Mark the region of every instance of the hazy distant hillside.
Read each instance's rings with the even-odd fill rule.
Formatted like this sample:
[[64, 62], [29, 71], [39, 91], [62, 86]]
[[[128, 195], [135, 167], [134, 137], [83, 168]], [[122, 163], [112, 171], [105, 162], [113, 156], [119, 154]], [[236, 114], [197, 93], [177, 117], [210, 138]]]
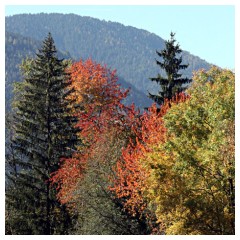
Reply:
[[[102, 21], [93, 18], [80, 16], [72, 14], [23, 14], [6, 17], [6, 31], [18, 33], [24, 36], [33, 38], [42, 41], [50, 31], [56, 43], [57, 48], [63, 51], [68, 51], [72, 57], [76, 59], [83, 58], [85, 59], [91, 57], [98, 62], [106, 64], [113, 69], [117, 69], [118, 75], [136, 87], [140, 91], [147, 95], [147, 90], [152, 91], [156, 90], [155, 85], [149, 81], [149, 77], [155, 77], [159, 70], [155, 62], [156, 54], [156, 50], [161, 50], [164, 45], [163, 39], [152, 33], [132, 27], [127, 27], [121, 24], [117, 23]], [[189, 63], [189, 67], [184, 73], [190, 78], [192, 74], [192, 71], [200, 68], [204, 68], [208, 69], [210, 65], [205, 61], [184, 51], [183, 58], [185, 62]]]
[[[6, 65], [5, 74], [5, 82], [6, 104], [6, 109], [9, 109], [12, 96], [13, 96], [12, 92], [13, 88], [13, 82], [19, 81], [21, 78], [19, 66], [23, 60], [27, 57], [35, 57], [35, 54], [40, 46], [42, 42], [26, 37], [21, 36], [23, 35], [12, 33], [6, 32], [5, 39], [5, 46], [6, 52], [5, 61]], [[138, 107], [142, 108], [151, 105], [151, 100], [147, 98], [146, 94], [145, 94], [138, 90], [133, 86], [129, 83], [125, 82], [123, 78], [119, 77], [119, 82], [123, 88], [131, 88], [130, 93], [125, 102], [129, 104], [135, 102]], [[63, 53], [59, 48], [58, 54], [60, 58], [71, 58], [70, 54]]]
[[40, 42], [36, 41], [32, 40], [34, 39], [24, 37], [18, 34], [10, 33], [6, 32], [5, 37], [5, 95], [6, 101], [5, 103], [7, 108], [8, 108], [10, 104], [10, 100], [12, 97], [12, 83], [16, 81], [19, 81], [20, 77], [19, 65], [22, 61], [22, 59], [28, 57], [26, 56], [32, 57], [37, 48], [40, 46]]

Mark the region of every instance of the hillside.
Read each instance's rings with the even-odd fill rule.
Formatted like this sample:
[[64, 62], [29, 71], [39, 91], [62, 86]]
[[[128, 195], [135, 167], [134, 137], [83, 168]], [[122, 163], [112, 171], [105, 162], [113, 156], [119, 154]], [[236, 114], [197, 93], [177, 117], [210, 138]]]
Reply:
[[[81, 58], [85, 59], [90, 57], [96, 61], [105, 64], [113, 69], [117, 69], [118, 76], [134, 86], [138, 90], [146, 95], [148, 90], [153, 93], [156, 89], [156, 85], [147, 79], [154, 77], [159, 73], [163, 74], [157, 66], [155, 62], [156, 54], [156, 50], [161, 50], [164, 45], [164, 40], [158, 36], [147, 31], [124, 25], [118, 23], [102, 21], [93, 18], [80, 16], [72, 14], [42, 14], [23, 14], [6, 17], [6, 31], [12, 32], [41, 41], [44, 39], [48, 32], [51, 32], [56, 44], [57, 48], [67, 52], [76, 60]], [[184, 71], [184, 75], [191, 77], [192, 71], [201, 68], [209, 69], [210, 64], [198, 57], [191, 55], [188, 51], [183, 51], [183, 61], [190, 64], [186, 71]]]
[[[13, 83], [21, 80], [21, 76], [19, 66], [21, 64], [22, 60], [28, 57], [35, 57], [35, 54], [40, 46], [41, 42], [28, 37], [25, 37], [19, 34], [11, 33], [6, 31], [5, 40], [5, 48], [6, 52], [5, 61], [6, 65], [5, 74], [5, 82], [6, 110], [10, 109], [11, 101], [13, 96], [12, 92], [13, 88]], [[138, 90], [132, 85], [126, 82], [123, 78], [119, 77], [119, 84], [124, 88], [131, 88], [129, 95], [124, 103], [130, 104], [134, 102], [138, 107], [142, 108], [150, 105], [151, 101], [145, 94]], [[60, 58], [68, 59], [72, 58], [69, 53], [65, 53], [59, 49], [58, 53]]]
[[31, 57], [35, 56], [33, 54], [40, 45], [40, 42], [35, 41], [30, 38], [22, 37], [21, 35], [13, 33], [6, 32], [5, 35], [5, 99], [5, 103], [6, 109], [8, 109], [10, 105], [10, 101], [13, 95], [12, 94], [12, 90], [13, 88], [12, 83], [16, 81], [19, 81], [21, 77], [20, 78], [19, 64], [21, 64], [22, 60], [28, 56]]

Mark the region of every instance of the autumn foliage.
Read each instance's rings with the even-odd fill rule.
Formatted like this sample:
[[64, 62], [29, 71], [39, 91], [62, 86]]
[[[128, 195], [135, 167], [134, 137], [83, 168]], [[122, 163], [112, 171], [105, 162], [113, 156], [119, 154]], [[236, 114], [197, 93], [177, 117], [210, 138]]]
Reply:
[[166, 129], [163, 123], [163, 117], [170, 108], [171, 104], [183, 102], [189, 97], [182, 93], [180, 93], [174, 97], [170, 101], [166, 99], [160, 110], [156, 106], [155, 104], [137, 120], [138, 124], [135, 124], [132, 128], [132, 130], [135, 134], [135, 138], [131, 140], [128, 146], [122, 150], [122, 156], [117, 163], [116, 170], [118, 178], [115, 182], [115, 186], [110, 189], [115, 192], [117, 197], [121, 199], [124, 203], [124, 207], [131, 215], [141, 217], [150, 218], [154, 217], [147, 211], [147, 202], [143, 193], [147, 187], [146, 184], [146, 179], [148, 178], [149, 172], [144, 166], [143, 164], [146, 154], [154, 150], [152, 146], [163, 143], [165, 141]]
[[[72, 204], [77, 203], [81, 197], [81, 191], [93, 194], [104, 191], [113, 204], [117, 204], [128, 217], [136, 220], [147, 228], [147, 233], [156, 234], [234, 234], [234, 213], [235, 205], [234, 198], [235, 194], [234, 165], [234, 75], [229, 71], [224, 71], [214, 68], [207, 72], [203, 70], [196, 72], [194, 76], [194, 82], [187, 92], [175, 95], [171, 100], [166, 99], [159, 110], [154, 103], [147, 111], [141, 114], [132, 106], [126, 107], [121, 101], [127, 96], [128, 91], [123, 91], [117, 83], [116, 73], [90, 60], [74, 63], [70, 69], [72, 86], [76, 90], [70, 97], [76, 100], [77, 110], [72, 113], [78, 117], [77, 125], [81, 130], [78, 137], [80, 141], [77, 152], [70, 159], [62, 159], [61, 167], [52, 177], [52, 183], [58, 185], [58, 197], [62, 203]], [[86, 190], [84, 183], [92, 187], [91, 191]], [[94, 180], [103, 182], [94, 184]], [[94, 200], [96, 205], [99, 200]], [[84, 206], [84, 200], [80, 203]]]
[[[127, 95], [128, 91], [123, 91], [117, 83], [116, 71], [112, 71], [106, 67], [96, 63], [89, 59], [89, 60], [77, 62], [72, 65], [69, 71], [71, 72], [72, 84], [75, 90], [74, 96], [76, 96], [77, 102], [80, 106], [80, 110], [78, 113], [79, 119], [78, 126], [82, 129], [81, 136], [88, 138], [91, 136], [90, 132], [100, 132], [109, 124], [116, 124], [119, 119], [119, 110], [123, 109], [123, 104], [121, 102]], [[95, 137], [98, 135], [96, 133]]]
[[77, 105], [77, 110], [72, 113], [80, 119], [75, 126], [81, 129], [79, 136], [80, 142], [77, 152], [69, 159], [62, 159], [61, 168], [52, 175], [51, 182], [58, 185], [58, 197], [62, 203], [68, 203], [73, 202], [74, 192], [78, 182], [82, 177], [86, 168], [87, 161], [95, 154], [95, 147], [98, 142], [102, 140], [102, 137], [109, 129], [114, 127], [116, 131], [121, 131], [131, 124], [135, 116], [135, 111], [133, 106], [129, 107], [124, 106], [121, 101], [127, 96], [128, 90], [122, 90], [117, 83], [116, 71], [112, 71], [106, 67], [94, 62], [90, 59], [84, 61], [82, 60], [73, 64], [68, 70], [71, 77], [71, 87], [75, 90], [70, 97], [75, 105]]
[[112, 190], [123, 203], [125, 208], [130, 214], [139, 218], [147, 219], [153, 234], [234, 234], [235, 184], [234, 173], [234, 76], [232, 72], [214, 67], [207, 72], [202, 70], [195, 73], [193, 85], [187, 91], [189, 95], [181, 94], [177, 96], [170, 101], [166, 100], [159, 113], [154, 105], [138, 119], [138, 128], [133, 128], [136, 136], [122, 152], [122, 156], [117, 165], [116, 170], [118, 177]]
[[201, 70], [194, 74], [193, 83], [187, 92], [191, 96], [189, 100], [179, 104], [173, 104], [163, 119], [167, 131], [165, 144], [156, 144], [152, 146], [153, 151], [146, 154], [143, 165], [149, 172], [144, 195], [148, 199], [151, 210], [155, 212], [157, 220], [160, 224], [162, 229], [165, 234], [234, 234], [235, 230], [234, 214], [235, 208], [235, 203], [234, 142], [234, 74], [230, 71], [213, 67], [209, 71]]

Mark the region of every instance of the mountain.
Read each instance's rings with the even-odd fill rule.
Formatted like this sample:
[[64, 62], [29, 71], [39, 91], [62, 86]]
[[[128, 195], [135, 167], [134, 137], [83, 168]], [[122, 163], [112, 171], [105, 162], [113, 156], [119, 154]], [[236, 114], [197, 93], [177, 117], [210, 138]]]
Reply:
[[6, 109], [9, 109], [10, 105], [10, 101], [13, 95], [12, 93], [13, 87], [13, 82], [19, 81], [21, 79], [20, 74], [19, 66], [24, 58], [28, 57], [27, 56], [31, 57], [35, 56], [33, 54], [36, 49], [40, 46], [40, 42], [35, 41], [30, 38], [23, 37], [19, 34], [11, 33], [6, 32], [5, 35], [5, 101], [6, 99], [5, 104]]
[[[5, 21], [6, 27], [6, 31], [16, 34], [20, 34], [22, 38], [35, 39], [36, 42], [41, 41], [47, 36], [48, 32], [51, 32], [56, 44], [57, 49], [70, 54], [72, 58], [77, 60], [81, 58], [86, 59], [90, 57], [101, 64], [105, 64], [112, 69], [117, 69], [118, 76], [126, 85], [131, 86], [132, 92], [132, 99], [134, 99], [133, 95], [136, 93], [138, 97], [138, 106], [143, 107], [149, 106], [151, 102], [146, 96], [148, 91], [155, 93], [159, 89], [157, 85], [149, 80], [150, 77], [154, 77], [159, 73], [164, 74], [156, 64], [155, 59], [157, 57], [156, 50], [160, 51], [164, 46], [164, 40], [160, 37], [147, 31], [109, 21], [101, 21], [97, 19], [89, 17], [83, 17], [73, 14], [55, 14], [57, 13], [47, 14], [42, 13], [38, 14], [22, 14], [6, 17]], [[210, 64], [196, 56], [191, 55], [188, 51], [183, 51], [183, 63], [189, 63], [189, 67], [182, 73], [188, 77], [192, 77], [192, 71], [201, 68], [210, 69]]]
[[[12, 90], [13, 92], [13, 83], [21, 80], [21, 75], [19, 67], [23, 59], [26, 59], [27, 57], [34, 58], [37, 51], [40, 48], [41, 42], [28, 37], [25, 37], [19, 34], [11, 33], [6, 31], [5, 38], [5, 67], [6, 65], [5, 74], [5, 86], [6, 110], [10, 109], [11, 101], [13, 95]], [[125, 101], [125, 103], [130, 104], [135, 102], [138, 107], [142, 108], [151, 104], [151, 100], [147, 98], [147, 96], [143, 93], [137, 89], [131, 84], [125, 81], [123, 78], [119, 77], [118, 81], [121, 86], [126, 89], [131, 89], [129, 95]], [[58, 51], [59, 58], [72, 59], [69, 53]]]

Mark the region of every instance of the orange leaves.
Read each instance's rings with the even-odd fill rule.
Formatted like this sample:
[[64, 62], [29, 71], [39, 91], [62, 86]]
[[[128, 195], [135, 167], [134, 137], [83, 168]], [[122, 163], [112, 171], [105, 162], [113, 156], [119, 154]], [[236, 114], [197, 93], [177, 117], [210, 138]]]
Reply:
[[73, 64], [69, 70], [70, 74], [71, 72], [72, 85], [76, 91], [76, 95], [78, 99], [77, 102], [80, 104], [84, 105], [85, 109], [91, 106], [97, 106], [102, 107], [108, 105], [113, 105], [119, 104], [122, 99], [126, 97], [127, 91], [120, 91], [120, 87], [117, 83], [116, 71], [112, 71], [106, 67], [101, 66], [101, 65], [94, 62], [90, 59], [89, 59], [84, 62], [83, 60]]
[[[127, 107], [120, 102], [127, 96], [128, 91], [121, 89], [117, 82], [116, 72], [111, 70], [96, 63], [91, 60], [75, 62], [68, 70], [71, 76], [71, 88], [76, 89], [70, 97], [76, 100], [78, 108], [73, 114], [78, 117], [77, 125], [81, 130], [78, 137], [82, 141], [78, 148], [78, 153], [74, 154], [71, 158], [63, 160], [60, 168], [52, 177], [52, 182], [57, 184], [58, 188], [58, 197], [62, 203], [74, 203], [81, 193], [76, 194], [78, 188], [81, 184], [83, 179], [96, 174], [103, 179], [106, 190], [110, 189], [121, 202], [128, 213], [135, 217], [147, 219], [152, 222], [155, 216], [148, 210], [148, 202], [144, 194], [147, 188], [147, 181], [150, 171], [143, 162], [147, 159], [147, 154], [154, 151], [153, 146], [164, 143], [166, 136], [166, 130], [163, 123], [163, 117], [170, 108], [172, 104], [185, 101], [187, 97], [183, 94], [179, 94], [170, 101], [166, 99], [160, 110], [154, 104], [148, 111], [139, 116], [139, 112], [135, 110], [134, 105]], [[119, 149], [124, 146], [121, 153]]]
[[130, 142], [126, 148], [122, 150], [122, 155], [117, 164], [116, 170], [118, 178], [117, 179], [114, 186], [110, 189], [115, 192], [117, 197], [123, 200], [125, 209], [134, 216], [137, 214], [146, 214], [147, 202], [144, 198], [144, 189], [147, 189], [146, 180], [149, 174], [149, 170], [144, 167], [144, 161], [146, 161], [146, 154], [153, 151], [152, 147], [164, 142], [166, 135], [166, 130], [163, 124], [163, 117], [171, 106], [173, 104], [185, 101], [189, 97], [182, 93], [180, 93], [174, 97], [170, 101], [166, 99], [160, 110], [158, 110], [155, 104], [151, 107], [139, 118], [136, 121], [131, 130], [135, 133], [135, 139], [130, 139]]
[[86, 167], [88, 159], [94, 159], [99, 143], [104, 140], [104, 134], [114, 127], [115, 131], [121, 131], [127, 127], [126, 120], [126, 116], [130, 116], [128, 121], [132, 122], [134, 118], [133, 107], [126, 108], [121, 102], [127, 95], [128, 91], [126, 90], [122, 90], [117, 83], [116, 71], [112, 71], [106, 67], [96, 63], [90, 59], [85, 61], [82, 60], [73, 64], [68, 70], [71, 77], [70, 81], [71, 83], [70, 89], [76, 90], [70, 94], [70, 99], [76, 101], [77, 108], [78, 109], [71, 113], [78, 117], [77, 127], [81, 129], [79, 136], [81, 143], [78, 148], [79, 152], [73, 155], [72, 158], [62, 160], [62, 164], [59, 170], [52, 175], [52, 182], [58, 184], [58, 197], [62, 203], [68, 203], [74, 200], [74, 192], [76, 189], [78, 183], [87, 171]]
[[128, 91], [124, 90], [124, 92], [117, 83], [116, 71], [112, 71], [106, 67], [100, 65], [96, 63], [89, 59], [84, 62], [82, 60], [76, 63], [74, 63], [70, 69], [72, 81], [72, 85], [76, 91], [73, 96], [77, 95], [77, 102], [80, 107], [80, 111], [78, 112], [79, 120], [78, 125], [82, 130], [81, 135], [87, 138], [90, 142], [97, 135], [91, 136], [93, 135], [89, 133], [93, 133], [100, 132], [109, 124], [116, 124], [119, 119], [119, 115], [120, 111], [123, 107], [121, 102], [127, 95]]
[[57, 196], [60, 200], [62, 204], [69, 203], [70, 203], [73, 197], [72, 193], [76, 190], [76, 187], [77, 183], [82, 176], [85, 169], [85, 162], [84, 158], [79, 159], [77, 155], [75, 157], [68, 159], [62, 159], [61, 162], [61, 166], [58, 171], [54, 172], [51, 177], [52, 184], [56, 184], [57, 185], [57, 189], [58, 191]]

